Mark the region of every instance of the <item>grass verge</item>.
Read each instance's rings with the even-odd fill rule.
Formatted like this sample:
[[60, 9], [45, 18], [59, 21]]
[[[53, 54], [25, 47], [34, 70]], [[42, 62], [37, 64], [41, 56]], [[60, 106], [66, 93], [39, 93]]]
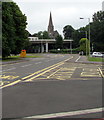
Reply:
[[[2, 58], [2, 61], [6, 62], [9, 61], [13, 61], [22, 60], [22, 57], [21, 59], [19, 55], [16, 56], [9, 56], [5, 58]], [[24, 58], [40, 58], [42, 56], [36, 55], [28, 55]]]
[[96, 57], [88, 57], [89, 62], [90, 61], [97, 62], [104, 62], [104, 58]]

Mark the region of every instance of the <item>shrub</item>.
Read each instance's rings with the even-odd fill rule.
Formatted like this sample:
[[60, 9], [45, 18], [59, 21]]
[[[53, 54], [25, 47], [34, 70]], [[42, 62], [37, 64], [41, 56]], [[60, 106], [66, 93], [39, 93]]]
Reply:
[[[70, 54], [71, 52], [71, 50], [69, 49], [59, 49], [61, 50], [55, 49], [53, 49], [48, 52], [53, 53], [57, 53], [66, 54]], [[80, 50], [78, 49], [80, 48], [74, 48], [76, 49], [72, 49], [72, 54], [78, 54]]]

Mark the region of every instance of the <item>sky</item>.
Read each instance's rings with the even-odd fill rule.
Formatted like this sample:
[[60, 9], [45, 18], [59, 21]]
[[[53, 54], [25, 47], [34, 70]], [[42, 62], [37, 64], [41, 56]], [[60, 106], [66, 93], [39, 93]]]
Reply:
[[[92, 21], [92, 17], [95, 12], [102, 10], [102, 4], [103, 0], [22, 0], [22, 3], [21, 0], [14, 0], [12, 1], [16, 2], [23, 14], [24, 14], [27, 16], [27, 20], [28, 26], [27, 24], [27, 29], [30, 33], [31, 34], [38, 33], [36, 32], [47, 30], [48, 25], [49, 21], [50, 10], [52, 14], [52, 18], [55, 31], [56, 29], [62, 36], [63, 34], [63, 28], [67, 25], [71, 25], [74, 29], [78, 29], [87, 25], [88, 23], [88, 19], [89, 17], [91, 22]], [[85, 19], [80, 19], [78, 18], [82, 17]]]

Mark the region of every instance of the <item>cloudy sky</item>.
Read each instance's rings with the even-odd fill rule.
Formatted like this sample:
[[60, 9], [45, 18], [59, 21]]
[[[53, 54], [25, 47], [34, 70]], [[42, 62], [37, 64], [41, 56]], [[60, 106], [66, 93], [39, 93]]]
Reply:
[[[66, 25], [70, 25], [75, 29], [77, 29], [84, 26], [88, 24], [88, 19], [89, 17], [91, 22], [92, 20], [92, 15], [96, 12], [102, 10], [102, 1], [104, 0], [22, 0], [22, 3], [21, 0], [14, 0], [18, 5], [23, 13], [24, 14], [27, 16], [27, 23], [28, 21], [27, 29], [31, 34], [36, 33], [39, 31], [42, 31], [47, 30], [48, 25], [49, 21], [49, 15], [51, 10], [53, 22], [55, 30], [58, 30], [59, 33], [62, 34], [63, 28]], [[86, 18], [82, 20], [81, 20], [80, 17]]]

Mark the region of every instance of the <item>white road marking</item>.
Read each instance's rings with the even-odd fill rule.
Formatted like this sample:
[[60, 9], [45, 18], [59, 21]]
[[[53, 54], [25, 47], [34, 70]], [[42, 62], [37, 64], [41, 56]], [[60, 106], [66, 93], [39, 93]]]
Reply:
[[13, 70], [16, 69], [15, 66], [14, 68], [6, 69], [7, 70], [2, 70], [2, 72], [7, 71]]
[[29, 64], [25, 65], [20, 67], [27, 67], [32, 65], [33, 64]]
[[80, 55], [77, 60], [74, 62], [77, 62], [81, 57]]
[[27, 117], [24, 118], [54, 118], [59, 117], [72, 116], [79, 115], [88, 114], [100, 112], [104, 111], [104, 108], [93, 108], [95, 109], [90, 109], [75, 111], [68, 112], [54, 113], [50, 114], [38, 115]]

